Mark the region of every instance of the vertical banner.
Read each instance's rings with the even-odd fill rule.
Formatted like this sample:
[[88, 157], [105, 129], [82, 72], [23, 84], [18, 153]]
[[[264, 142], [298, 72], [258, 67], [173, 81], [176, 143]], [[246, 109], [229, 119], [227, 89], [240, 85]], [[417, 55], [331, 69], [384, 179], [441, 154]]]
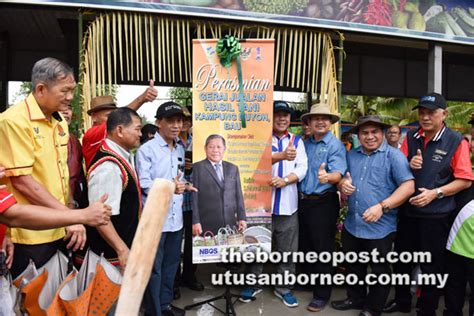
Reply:
[[[229, 68], [221, 65], [216, 46], [218, 40], [193, 40], [193, 182], [200, 192], [193, 194], [193, 229], [199, 222], [202, 233], [193, 237], [193, 263], [220, 262], [223, 249], [234, 248], [233, 251], [251, 251], [260, 248], [266, 251], [271, 250], [271, 197], [272, 189], [269, 185], [272, 170], [271, 157], [271, 143], [273, 111], [274, 40], [249, 40], [240, 40], [241, 48], [240, 60], [243, 90], [240, 89], [237, 60], [233, 61]], [[222, 138], [226, 141], [224, 150]]]

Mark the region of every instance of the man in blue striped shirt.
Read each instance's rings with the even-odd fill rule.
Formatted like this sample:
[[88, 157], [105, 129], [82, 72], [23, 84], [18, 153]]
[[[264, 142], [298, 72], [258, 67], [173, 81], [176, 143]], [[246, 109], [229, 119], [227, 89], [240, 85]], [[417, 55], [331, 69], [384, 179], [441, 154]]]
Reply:
[[[303, 141], [300, 137], [288, 132], [288, 128], [290, 124], [292, 110], [286, 101], [274, 101], [274, 108], [273, 130], [272, 145], [272, 178], [270, 184], [273, 188], [272, 195], [272, 235], [273, 251], [286, 252], [295, 252], [298, 248], [298, 219], [297, 215], [298, 201], [297, 183], [305, 177], [307, 169], [307, 158], [304, 146]], [[274, 294], [283, 301], [284, 304], [289, 307], [294, 307], [298, 306], [298, 302], [288, 287], [283, 284], [278, 284], [275, 288]], [[253, 297], [262, 291], [260, 288], [247, 288], [242, 291], [240, 301], [245, 302], [250, 302]], [[281, 274], [287, 271], [291, 274], [295, 274], [295, 264], [292, 262], [280, 262], [277, 267], [277, 272]], [[249, 267], [249, 272], [257, 275], [262, 273], [263, 269], [263, 264], [254, 264]]]
[[[391, 126], [381, 122], [380, 117], [371, 115], [358, 118], [358, 124], [349, 131], [358, 135], [361, 146], [347, 153], [348, 172], [339, 184], [341, 192], [349, 196], [347, 213], [342, 234], [342, 244], [344, 252], [371, 252], [376, 249], [380, 254], [380, 258], [384, 258], [391, 250], [397, 227], [397, 208], [409, 198], [414, 191], [414, 177], [404, 156], [401, 151], [389, 145], [384, 139], [383, 130]], [[370, 285], [367, 294], [367, 284], [355, 284], [347, 285], [347, 299], [332, 302], [332, 307], [337, 310], [362, 309], [360, 316], [380, 315], [390, 291], [390, 286], [380, 284]], [[359, 280], [363, 280], [367, 273], [367, 263], [357, 262], [346, 264], [346, 272], [357, 276]], [[391, 272], [388, 261], [370, 261], [371, 273], [378, 276], [384, 274], [388, 276]]]

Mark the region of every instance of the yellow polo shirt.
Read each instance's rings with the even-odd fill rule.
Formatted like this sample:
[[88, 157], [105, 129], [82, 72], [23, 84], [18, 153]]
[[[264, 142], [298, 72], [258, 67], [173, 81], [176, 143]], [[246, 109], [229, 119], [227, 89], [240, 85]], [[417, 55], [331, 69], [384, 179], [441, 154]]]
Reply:
[[[69, 176], [67, 162], [67, 145], [69, 137], [67, 123], [58, 113], [54, 114], [50, 123], [45, 117], [32, 94], [30, 94], [25, 100], [9, 108], [5, 112], [0, 114], [0, 164], [6, 168], [6, 178], [2, 181], [7, 184], [8, 189], [14, 196], [19, 204], [31, 204], [21, 193], [14, 189], [8, 177], [26, 175], [30, 175], [41, 184], [58, 200], [64, 205], [68, 200], [69, 192], [68, 182]], [[31, 245], [52, 242], [64, 237], [65, 233], [64, 228], [36, 231], [21, 229], [11, 229], [12, 242]]]

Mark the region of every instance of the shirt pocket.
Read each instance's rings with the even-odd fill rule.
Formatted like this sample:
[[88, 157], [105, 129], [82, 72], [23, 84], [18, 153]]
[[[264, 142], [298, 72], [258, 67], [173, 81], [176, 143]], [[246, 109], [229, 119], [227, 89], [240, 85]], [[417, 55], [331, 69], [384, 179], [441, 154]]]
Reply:
[[[316, 152], [316, 157], [319, 163], [327, 163], [328, 152], [328, 148], [326, 147], [320, 147]], [[319, 169], [319, 164], [318, 167]]]
[[367, 175], [367, 181], [370, 186], [370, 189], [376, 190], [379, 188], [387, 189], [388, 187], [388, 176], [389, 176], [387, 171], [386, 168], [382, 167], [371, 167], [368, 171], [366, 177]]
[[34, 143], [35, 151], [40, 152], [42, 152], [45, 148], [46, 144], [46, 140], [44, 136], [42, 135], [35, 135], [34, 138]]

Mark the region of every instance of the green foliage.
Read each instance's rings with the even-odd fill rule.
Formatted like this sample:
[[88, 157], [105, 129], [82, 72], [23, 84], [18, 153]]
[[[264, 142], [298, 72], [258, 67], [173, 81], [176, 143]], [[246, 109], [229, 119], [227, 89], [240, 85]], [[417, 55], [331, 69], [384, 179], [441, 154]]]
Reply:
[[[379, 115], [385, 123], [403, 125], [418, 121], [418, 112], [411, 109], [417, 104], [418, 100], [414, 99], [389, 98], [381, 97], [355, 96], [343, 96], [341, 102], [342, 121], [356, 122], [360, 116], [369, 115]], [[466, 102], [448, 101], [448, 116], [445, 123], [450, 127], [462, 132], [470, 132], [470, 126], [468, 123], [471, 113], [474, 113], [474, 103], [470, 102]]]
[[13, 105], [19, 102], [30, 94], [32, 90], [32, 86], [31, 82], [26, 82], [26, 81], [21, 83], [19, 91], [17, 91], [13, 97], [12, 103], [9, 106]]
[[192, 93], [191, 88], [178, 87], [174, 87], [169, 90], [169, 95], [168, 95], [171, 100], [183, 106], [187, 107], [192, 105]]
[[474, 113], [474, 102], [468, 102], [448, 101], [448, 116], [446, 120], [446, 124], [450, 127], [455, 129], [462, 133], [470, 133], [471, 129], [471, 125], [467, 123], [470, 119], [472, 113]]
[[109, 95], [113, 96], [114, 101], [117, 101], [116, 98], [120, 85], [114, 84], [111, 86], [110, 86], [107, 84], [102, 88], [98, 86], [96, 90], [97, 95]]
[[81, 110], [79, 99], [80, 101], [80, 96], [79, 92], [80, 90], [76, 88], [72, 102], [71, 100], [71, 105], [73, 113], [71, 123], [69, 126], [69, 132], [73, 134], [77, 137], [81, 137], [79, 136], [84, 132], [81, 130], [82, 124], [82, 108]]
[[145, 115], [141, 115], [139, 114], [141, 121], [141, 125], [143, 126], [147, 124], [155, 124], [153, 123], [148, 121]]
[[417, 120], [416, 112], [411, 111], [412, 107], [415, 106], [417, 101], [413, 99], [387, 98], [381, 97], [358, 96], [343, 96], [341, 103], [342, 120], [352, 122], [356, 122], [360, 116], [371, 115], [379, 115], [385, 123], [405, 125]]

